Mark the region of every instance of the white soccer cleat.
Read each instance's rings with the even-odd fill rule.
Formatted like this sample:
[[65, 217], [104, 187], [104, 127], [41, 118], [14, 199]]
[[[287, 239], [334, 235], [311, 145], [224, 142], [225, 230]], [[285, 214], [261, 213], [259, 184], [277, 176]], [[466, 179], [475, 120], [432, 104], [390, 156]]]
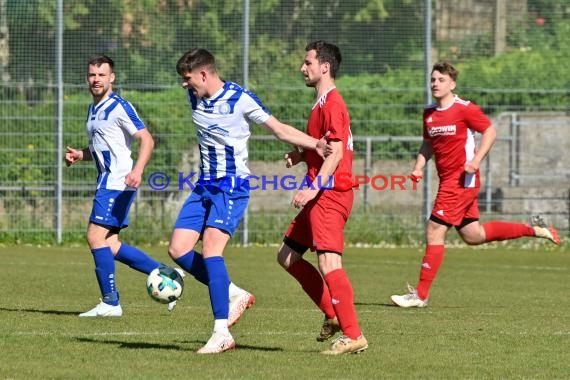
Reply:
[[224, 333], [214, 332], [211, 337], [206, 344], [196, 352], [202, 354], [208, 354], [221, 353], [235, 348], [235, 342], [232, 336], [229, 332], [226, 334]]
[[404, 295], [392, 295], [391, 298], [392, 302], [396, 305], [403, 308], [410, 308], [414, 307], [419, 308], [427, 307], [428, 303], [428, 299], [424, 300], [418, 297], [416, 289], [409, 285], [407, 285], [409, 293]]
[[[168, 302], [167, 308], [169, 312], [173, 311], [177, 304], [177, 300], [176, 300], [169, 303]], [[185, 273], [182, 269], [178, 268], [173, 268], [182, 276], [180, 277], [185, 278], [186, 274]]]
[[229, 304], [228, 327], [234, 326], [239, 320], [242, 316], [245, 311], [253, 305], [255, 301], [255, 297], [250, 293], [246, 291], [240, 294], [230, 298]]
[[99, 304], [92, 309], [86, 312], [79, 314], [79, 317], [118, 317], [122, 316], [122, 309], [120, 305], [115, 306], [107, 304], [101, 301]]
[[533, 215], [530, 219], [530, 224], [534, 231], [536, 237], [548, 239], [555, 244], [559, 246], [561, 241], [556, 229], [552, 226], [548, 226], [544, 220], [541, 215]]

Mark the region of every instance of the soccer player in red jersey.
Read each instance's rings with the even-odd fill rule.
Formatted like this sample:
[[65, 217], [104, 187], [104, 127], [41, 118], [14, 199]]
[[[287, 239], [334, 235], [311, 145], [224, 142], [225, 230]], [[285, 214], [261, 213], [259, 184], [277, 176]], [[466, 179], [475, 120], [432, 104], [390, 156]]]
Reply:
[[[285, 154], [286, 164], [289, 167], [303, 161], [307, 163], [307, 177], [310, 185], [295, 194], [292, 201], [293, 206], [301, 209], [288, 228], [278, 254], [278, 263], [298, 281], [303, 289], [324, 314], [325, 318], [318, 341], [326, 341], [342, 329], [342, 335], [333, 341], [329, 349], [321, 353], [332, 355], [361, 352], [367, 348], [368, 344], [360, 329], [354, 305], [353, 289], [346, 273], [342, 266], [342, 253], [344, 249], [344, 228], [352, 208], [354, 196], [351, 186], [343, 186], [334, 182], [335, 173], [352, 173], [353, 147], [349, 116], [345, 103], [335, 85], [335, 79], [341, 60], [339, 47], [323, 41], [315, 41], [307, 45], [305, 58], [300, 69], [307, 86], [316, 89], [316, 101], [310, 114], [307, 126], [307, 134], [318, 139], [328, 135], [328, 154], [324, 160], [313, 151], [295, 151]], [[318, 270], [304, 258], [303, 254], [309, 249], [317, 252]]]
[[[446, 62], [440, 62], [433, 66], [431, 74], [431, 91], [437, 103], [426, 108], [423, 117], [423, 135], [424, 139], [410, 177], [418, 182], [422, 177], [422, 172], [427, 162], [433, 155], [440, 182], [432, 213], [426, 227], [426, 240], [427, 244], [420, 271], [420, 278], [416, 288], [409, 286], [409, 293], [404, 295], [393, 295], [390, 300], [399, 307], [427, 307], [429, 291], [444, 257], [444, 241], [447, 233], [451, 227], [455, 227], [463, 240], [470, 245], [478, 245], [493, 241], [516, 239], [522, 237], [534, 237], [548, 239], [557, 245], [561, 242], [554, 227], [547, 227], [540, 216], [532, 216], [530, 224], [515, 223], [504, 221], [492, 221], [481, 224], [479, 220], [479, 211], [477, 202], [480, 185], [479, 167], [481, 162], [490, 150], [496, 138], [496, 131], [491, 122], [478, 106], [471, 102], [460, 98], [454, 94], [458, 72], [452, 65]], [[475, 131], [482, 134], [479, 146], [476, 150], [474, 137]]]

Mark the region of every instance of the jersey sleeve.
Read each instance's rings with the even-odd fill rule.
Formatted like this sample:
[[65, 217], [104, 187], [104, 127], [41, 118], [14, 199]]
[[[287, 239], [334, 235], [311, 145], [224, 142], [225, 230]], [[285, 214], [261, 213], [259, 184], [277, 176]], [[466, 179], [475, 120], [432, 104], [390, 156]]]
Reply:
[[245, 116], [254, 123], [259, 125], [264, 123], [270, 118], [271, 114], [269, 110], [264, 106], [259, 98], [252, 92], [248, 91], [244, 91], [243, 95], [244, 97], [244, 107], [243, 111]]
[[120, 103], [120, 105], [124, 112], [119, 113], [120, 126], [132, 136], [137, 132], [145, 128], [143, 121], [139, 117], [134, 107], [127, 101], [123, 99]]
[[345, 127], [348, 117], [347, 110], [335, 101], [325, 103], [325, 104], [322, 110], [323, 120], [321, 134], [322, 137], [329, 131], [328, 140], [336, 140], [347, 141], [347, 131]]
[[480, 133], [482, 133], [492, 125], [492, 123], [479, 106], [471, 102], [468, 106], [465, 115], [467, 124], [469, 128], [474, 130]]

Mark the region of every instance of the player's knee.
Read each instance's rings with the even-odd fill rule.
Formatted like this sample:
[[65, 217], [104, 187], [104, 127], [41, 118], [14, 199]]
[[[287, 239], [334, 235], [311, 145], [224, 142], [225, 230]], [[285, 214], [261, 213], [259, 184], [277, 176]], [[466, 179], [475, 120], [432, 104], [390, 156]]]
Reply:
[[463, 238], [463, 240], [466, 244], [472, 246], [477, 245], [480, 244], [475, 241], [468, 238]]
[[278, 250], [277, 256], [276, 258], [278, 263], [282, 268], [286, 270], [289, 268], [290, 262], [290, 256], [284, 251], [283, 247], [283, 245], [279, 251]]
[[95, 245], [93, 239], [91, 238], [89, 234], [86, 234], [85, 238], [91, 250], [92, 249], [96, 246]]
[[192, 250], [193, 248], [194, 247], [190, 246], [185, 242], [179, 241], [181, 240], [173, 239], [175, 240], [171, 241], [169, 246], [168, 247], [168, 255], [173, 259], [177, 259], [183, 256]]
[[460, 236], [465, 243], [471, 246], [479, 245], [485, 243], [485, 239], [484, 236], [476, 235], [465, 235], [461, 234]]
[[303, 257], [287, 245], [283, 243], [278, 252], [277, 257], [277, 261], [280, 266], [287, 270], [297, 261]]
[[105, 239], [98, 236], [97, 234], [88, 232], [86, 235], [86, 240], [90, 248], [90, 249], [94, 249], [99, 248], [105, 246], [107, 246]]
[[169, 256], [173, 259], [176, 259], [182, 256], [186, 253], [188, 252], [188, 250], [184, 250], [181, 246], [170, 244], [168, 248], [168, 252]]

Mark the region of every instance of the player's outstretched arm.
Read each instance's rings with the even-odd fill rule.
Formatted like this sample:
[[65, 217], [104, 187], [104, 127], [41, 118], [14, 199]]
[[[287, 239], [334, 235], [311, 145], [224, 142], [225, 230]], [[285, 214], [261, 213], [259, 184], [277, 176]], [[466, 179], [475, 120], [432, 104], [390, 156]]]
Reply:
[[316, 150], [320, 140], [318, 140], [295, 128], [289, 125], [283, 123], [273, 116], [271, 116], [266, 122], [262, 124], [265, 128], [271, 132], [274, 136], [280, 140], [304, 148], [302, 149]]

